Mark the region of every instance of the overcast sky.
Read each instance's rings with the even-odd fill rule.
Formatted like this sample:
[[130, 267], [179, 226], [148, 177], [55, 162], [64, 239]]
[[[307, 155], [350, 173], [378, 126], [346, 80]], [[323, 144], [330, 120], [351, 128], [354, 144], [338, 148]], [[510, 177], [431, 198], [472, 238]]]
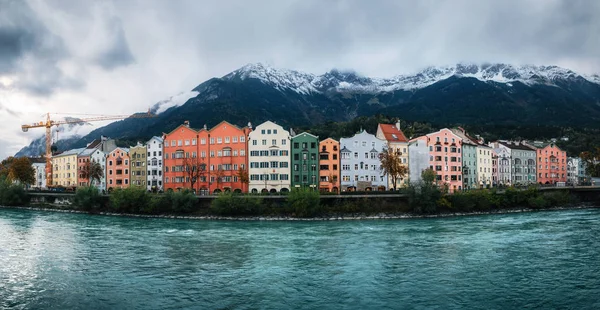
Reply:
[[0, 159], [10, 155], [44, 132], [40, 129], [22, 133], [19, 125], [41, 120], [44, 112], [111, 114], [128, 114], [145, 110], [158, 101], [194, 87], [209, 78], [224, 75], [248, 63], [264, 62], [273, 66], [306, 71], [319, 74], [334, 68], [351, 69], [368, 76], [386, 77], [413, 72], [428, 66], [454, 64], [460, 62], [502, 62], [516, 64], [559, 65], [585, 74], [600, 73], [600, 1], [556, 0], [389, 0], [272, 0], [268, 1], [224, 0], [102, 0], [46, 0], [42, 1], [0, 0], [0, 153]]

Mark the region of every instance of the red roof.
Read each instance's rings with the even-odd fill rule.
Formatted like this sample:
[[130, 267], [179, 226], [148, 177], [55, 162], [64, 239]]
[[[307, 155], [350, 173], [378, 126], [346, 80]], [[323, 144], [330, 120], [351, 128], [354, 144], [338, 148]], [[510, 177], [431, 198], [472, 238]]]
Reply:
[[384, 135], [386, 140], [389, 142], [408, 142], [408, 140], [402, 131], [397, 128], [394, 124], [379, 124], [380, 127]]

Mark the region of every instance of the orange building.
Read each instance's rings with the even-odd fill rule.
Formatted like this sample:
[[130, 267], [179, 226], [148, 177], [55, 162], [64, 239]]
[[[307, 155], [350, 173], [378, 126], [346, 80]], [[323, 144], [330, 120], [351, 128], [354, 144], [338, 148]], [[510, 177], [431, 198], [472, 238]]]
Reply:
[[537, 153], [538, 175], [537, 182], [541, 184], [555, 184], [558, 182], [567, 182], [567, 156], [565, 151], [563, 151], [553, 143], [551, 143], [542, 148], [537, 148], [536, 153]]
[[319, 187], [320, 191], [325, 192], [339, 192], [340, 184], [340, 173], [339, 142], [331, 138], [327, 138], [319, 143], [319, 162], [320, 170], [319, 174], [320, 178]]
[[209, 166], [210, 178], [209, 191], [218, 192], [223, 191], [248, 192], [248, 183], [240, 179], [240, 169], [246, 175], [248, 175], [247, 137], [251, 130], [249, 127], [240, 128], [225, 121], [223, 121], [208, 131], [209, 139], [210, 155], [208, 160]]
[[208, 132], [205, 128], [198, 131], [191, 128], [188, 121], [163, 136], [164, 142], [163, 160], [164, 168], [164, 186], [165, 190], [174, 190], [191, 189], [198, 194], [199, 189], [208, 190]]
[[427, 139], [427, 145], [429, 149], [429, 157], [430, 168], [434, 170], [436, 174], [436, 181], [438, 185], [447, 185], [450, 192], [462, 190], [462, 139], [449, 129], [445, 128], [437, 132], [426, 135]]
[[114, 190], [116, 188], [125, 188], [129, 187], [130, 180], [129, 179], [129, 149], [127, 148], [118, 147], [109, 153], [107, 157], [106, 172], [105, 172], [107, 183], [107, 187], [108, 191]]

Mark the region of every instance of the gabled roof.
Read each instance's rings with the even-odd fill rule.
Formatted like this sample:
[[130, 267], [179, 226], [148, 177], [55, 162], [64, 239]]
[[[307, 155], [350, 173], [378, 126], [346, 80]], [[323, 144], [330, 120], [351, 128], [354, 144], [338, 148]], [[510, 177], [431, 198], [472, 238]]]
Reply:
[[225, 124], [233, 127], [241, 131], [246, 128], [250, 128], [248, 126], [242, 127], [240, 127], [236, 125], [230, 123], [230, 122], [224, 120], [214, 126], [210, 129], [207, 131], [211, 132], [223, 124]]
[[351, 152], [348, 148], [347, 149], [345, 145], [340, 151], [341, 152]]
[[318, 140], [318, 136], [313, 135], [307, 132], [303, 132], [299, 134], [296, 134], [296, 135], [292, 137], [292, 139], [296, 137], [302, 136], [303, 135], [307, 135], [312, 137]]
[[82, 151], [82, 152], [77, 155], [80, 157], [89, 156], [93, 154], [96, 150], [95, 148], [86, 148], [86, 149]]
[[81, 152], [85, 150], [85, 148], [76, 148], [78, 149], [74, 149], [68, 150], [60, 154], [58, 154], [52, 157], [59, 157], [73, 155], [77, 155], [81, 153]]
[[408, 142], [408, 140], [402, 131], [398, 129], [395, 125], [391, 124], [379, 124], [379, 127], [384, 135], [385, 139], [389, 142]]
[[116, 148], [112, 151], [108, 153], [112, 153], [118, 150], [120, 150], [126, 153], [129, 153], [130, 152], [129, 148], [122, 147], [118, 147]]
[[320, 143], [323, 142], [330, 140], [334, 142], [338, 143], [340, 142], [332, 138], [329, 137], [325, 139], [320, 141]]
[[499, 144], [501, 144], [511, 149], [522, 150], [530, 151], [534, 151], [536, 150], [531, 147], [527, 146], [527, 145], [522, 143], [518, 143], [499, 141]]
[[148, 142], [154, 140], [160, 141], [158, 142], [161, 143], [164, 141], [162, 137], [156, 136], [154, 136], [148, 140]]

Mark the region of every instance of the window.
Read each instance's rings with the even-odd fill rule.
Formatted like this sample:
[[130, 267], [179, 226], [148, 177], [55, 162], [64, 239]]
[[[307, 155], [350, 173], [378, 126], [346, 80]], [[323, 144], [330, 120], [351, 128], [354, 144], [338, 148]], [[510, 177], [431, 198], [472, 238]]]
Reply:
[[282, 139], [282, 143], [280, 144], [285, 145], [286, 145], [286, 140], [284, 139]]
[[244, 136], [240, 136], [240, 137], [239, 141], [243, 143], [244, 141], [245, 143], [245, 137]]
[[230, 143], [230, 137], [225, 137], [225, 143]]
[[262, 145], [267, 145], [267, 140], [265, 139], [262, 140]]
[[221, 137], [217, 137], [217, 144], [221, 144], [222, 142], [222, 138]]

